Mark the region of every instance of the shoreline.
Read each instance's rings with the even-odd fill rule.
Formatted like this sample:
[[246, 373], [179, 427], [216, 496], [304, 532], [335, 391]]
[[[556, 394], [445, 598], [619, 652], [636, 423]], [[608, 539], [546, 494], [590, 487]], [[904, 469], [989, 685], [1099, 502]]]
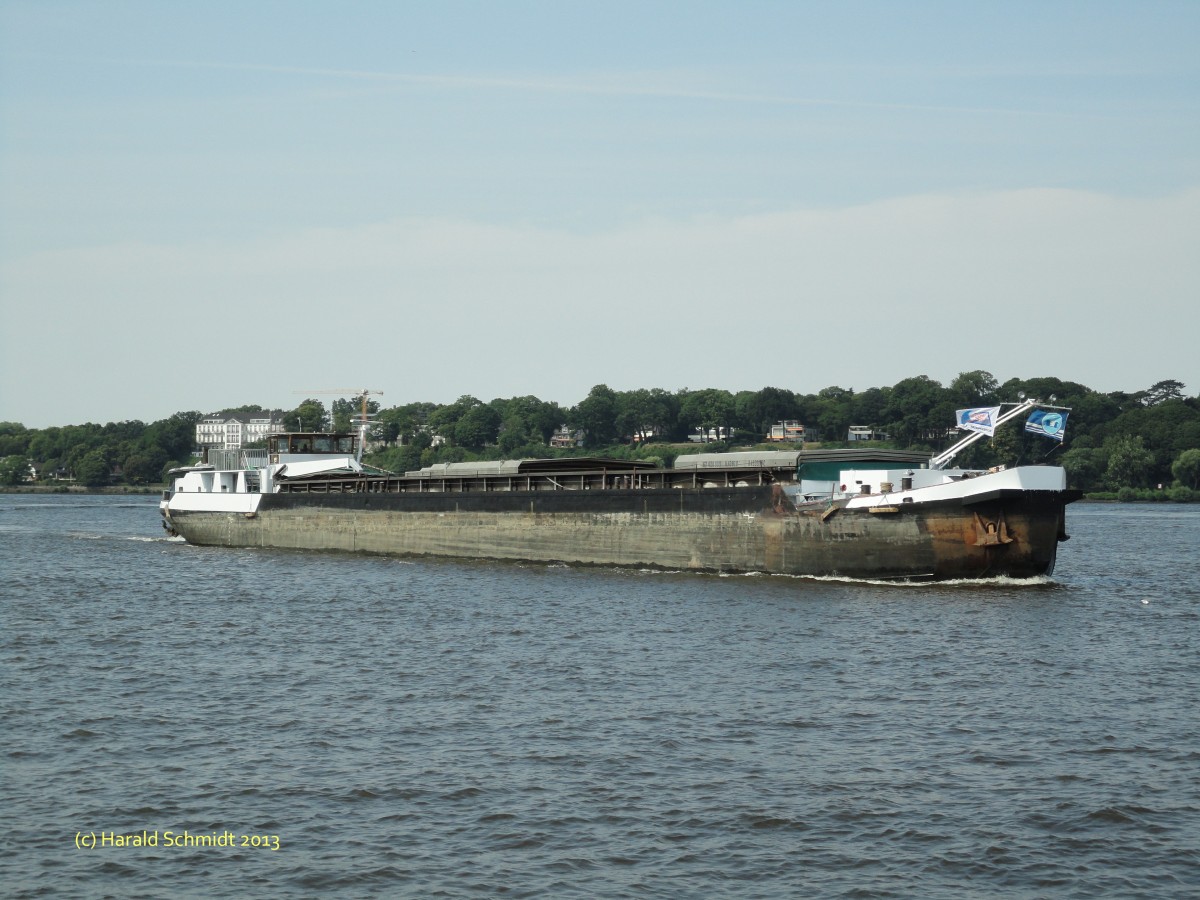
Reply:
[[34, 485], [7, 485], [0, 487], [0, 494], [89, 494], [120, 495], [124, 494], [139, 495], [150, 495], [159, 494], [165, 489], [165, 485], [156, 485], [133, 486], [129, 485], [109, 486], [57, 485], [52, 486]]

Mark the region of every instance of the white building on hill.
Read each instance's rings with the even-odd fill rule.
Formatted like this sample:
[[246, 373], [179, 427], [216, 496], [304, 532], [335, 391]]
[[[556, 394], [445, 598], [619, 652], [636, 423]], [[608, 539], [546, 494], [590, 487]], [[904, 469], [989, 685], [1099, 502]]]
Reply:
[[223, 411], [205, 417], [196, 424], [196, 443], [200, 448], [239, 449], [248, 444], [264, 439], [267, 434], [284, 431], [284, 412], [279, 410], [270, 411], [259, 410], [246, 412]]

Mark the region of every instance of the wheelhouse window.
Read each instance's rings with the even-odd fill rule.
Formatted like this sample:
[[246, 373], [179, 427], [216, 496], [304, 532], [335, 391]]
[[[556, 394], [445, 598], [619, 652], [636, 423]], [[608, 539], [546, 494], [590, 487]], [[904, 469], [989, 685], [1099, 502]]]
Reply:
[[339, 454], [352, 455], [355, 451], [357, 438], [353, 435], [316, 433], [289, 433], [270, 435], [267, 439], [268, 451], [273, 454]]

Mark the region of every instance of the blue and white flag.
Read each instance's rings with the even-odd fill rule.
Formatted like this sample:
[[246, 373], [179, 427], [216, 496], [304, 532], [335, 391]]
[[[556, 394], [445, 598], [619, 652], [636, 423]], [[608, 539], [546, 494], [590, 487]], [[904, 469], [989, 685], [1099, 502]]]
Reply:
[[1031, 414], [1025, 425], [1025, 431], [1041, 434], [1056, 441], [1062, 442], [1064, 438], [1065, 427], [1068, 414], [1063, 412], [1035, 410]]
[[990, 436], [994, 435], [997, 419], [1000, 413], [1000, 407], [988, 407], [957, 410], [957, 427], [964, 430], [983, 433]]

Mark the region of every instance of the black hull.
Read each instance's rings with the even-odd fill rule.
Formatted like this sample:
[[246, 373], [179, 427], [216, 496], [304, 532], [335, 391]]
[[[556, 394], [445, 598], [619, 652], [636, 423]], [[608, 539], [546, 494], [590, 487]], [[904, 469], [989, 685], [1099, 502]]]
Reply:
[[1058, 541], [1065, 539], [1064, 507], [1077, 496], [1065, 491], [1000, 491], [968, 501], [952, 500], [870, 509], [792, 505], [775, 485], [732, 488], [388, 493], [283, 493], [263, 495], [255, 513], [172, 510], [168, 524], [191, 542], [200, 544], [607, 565], [885, 579], [1028, 578], [1052, 573]]

